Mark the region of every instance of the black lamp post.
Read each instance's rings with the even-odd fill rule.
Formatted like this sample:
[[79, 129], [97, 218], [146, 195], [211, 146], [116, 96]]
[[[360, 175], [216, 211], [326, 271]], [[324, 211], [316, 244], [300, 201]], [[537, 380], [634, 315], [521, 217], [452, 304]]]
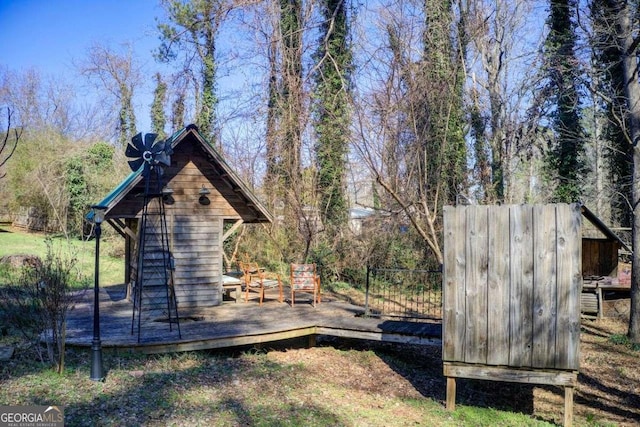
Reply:
[[102, 361], [102, 351], [100, 335], [99, 300], [99, 254], [101, 231], [101, 224], [104, 220], [106, 208], [102, 206], [92, 206], [93, 217], [93, 221], [95, 225], [95, 239], [96, 243], [95, 254], [94, 293], [93, 333], [93, 337], [91, 349], [92, 356], [91, 363], [91, 372], [90, 379], [96, 381], [102, 381], [104, 378], [104, 373]]

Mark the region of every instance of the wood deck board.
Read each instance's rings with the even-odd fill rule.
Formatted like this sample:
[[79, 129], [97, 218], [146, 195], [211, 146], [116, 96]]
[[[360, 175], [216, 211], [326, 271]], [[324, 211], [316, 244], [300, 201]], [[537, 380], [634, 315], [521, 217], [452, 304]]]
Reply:
[[[111, 296], [103, 289], [100, 294], [101, 343], [103, 348], [112, 348], [151, 353], [197, 350], [247, 345], [314, 335], [329, 335], [339, 337], [395, 342], [438, 345], [441, 337], [441, 327], [439, 323], [410, 322], [361, 317], [364, 308], [327, 298], [315, 308], [305, 302], [303, 297], [293, 308], [287, 302], [280, 303], [268, 293], [266, 302], [260, 307], [256, 299], [236, 304], [232, 302], [209, 308], [187, 309], [179, 310], [181, 336], [178, 335], [177, 324], [172, 324], [172, 332], [167, 322], [154, 321], [142, 318], [139, 343], [136, 322], [133, 335], [131, 334], [132, 304], [118, 296]], [[93, 338], [93, 291], [87, 291], [79, 295], [75, 308], [68, 314], [66, 339], [67, 345], [90, 346]]]

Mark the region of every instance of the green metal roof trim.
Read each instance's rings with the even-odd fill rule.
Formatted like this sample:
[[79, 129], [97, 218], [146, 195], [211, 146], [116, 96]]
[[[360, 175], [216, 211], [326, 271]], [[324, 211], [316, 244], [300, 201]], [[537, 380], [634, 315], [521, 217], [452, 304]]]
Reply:
[[[102, 206], [108, 208], [113, 201], [130, 185], [140, 176], [143, 168], [142, 166], [138, 171], [132, 172], [113, 190], [103, 199], [95, 206]], [[86, 214], [86, 219], [91, 222], [93, 221], [93, 210]]]
[[[206, 140], [195, 125], [190, 124], [175, 133], [165, 140], [174, 148], [177, 142], [183, 134], [191, 130], [195, 132], [199, 140], [206, 145], [207, 150], [232, 178], [234, 182], [242, 191], [260, 210], [269, 221], [273, 221], [272, 215], [266, 209], [260, 201], [254, 196], [252, 191], [245, 185], [242, 179], [238, 176], [224, 159], [211, 144], [208, 140]], [[107, 208], [107, 215], [111, 205], [125, 195], [127, 190], [132, 188], [140, 181], [144, 165], [136, 171], [131, 173], [115, 188], [96, 205]], [[87, 221], [93, 222], [93, 211], [89, 211], [85, 217]]]

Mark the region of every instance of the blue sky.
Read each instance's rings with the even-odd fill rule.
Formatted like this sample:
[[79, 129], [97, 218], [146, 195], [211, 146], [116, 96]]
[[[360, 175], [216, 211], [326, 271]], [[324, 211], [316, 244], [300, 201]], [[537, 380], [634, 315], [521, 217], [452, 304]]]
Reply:
[[[142, 66], [155, 70], [158, 66], [153, 60], [151, 51], [159, 45], [158, 33], [156, 29], [156, 17], [164, 14], [156, 0], [0, 0], [0, 38], [2, 45], [0, 52], [0, 65], [14, 71], [23, 71], [34, 67], [44, 75], [60, 76], [70, 79], [78, 78], [72, 61], [80, 61], [85, 57], [88, 47], [97, 42], [112, 46], [125, 42], [132, 43]], [[137, 114], [140, 130], [146, 130], [145, 126], [149, 126], [148, 109]], [[150, 104], [150, 94], [140, 94], [139, 103], [143, 106]], [[144, 90], [151, 91], [151, 87]]]
[[93, 0], [89, 1], [71, 0], [0, 0], [0, 38], [2, 42], [2, 63], [8, 65], [13, 69], [29, 68], [33, 66], [52, 73], [62, 72], [72, 67], [71, 60], [81, 58], [93, 42], [113, 43], [132, 42], [140, 54], [146, 51], [148, 60], [152, 60], [150, 50], [158, 46], [158, 34], [155, 30], [155, 17], [163, 13], [156, 1], [143, 0], [139, 1], [123, 0]]

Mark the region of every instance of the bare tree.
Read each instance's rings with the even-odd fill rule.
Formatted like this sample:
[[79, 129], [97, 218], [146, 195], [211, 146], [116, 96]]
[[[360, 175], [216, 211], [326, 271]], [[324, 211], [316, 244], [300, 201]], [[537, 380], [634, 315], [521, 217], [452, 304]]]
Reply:
[[20, 122], [21, 128], [28, 132], [47, 132], [52, 131], [71, 138], [80, 139], [99, 139], [108, 133], [105, 131], [104, 114], [95, 104], [79, 101], [74, 88], [70, 83], [57, 76], [47, 76], [35, 69], [29, 69], [19, 72], [0, 68], [0, 105], [9, 107], [12, 112], [12, 122]]
[[320, 232], [317, 214], [314, 189], [315, 171], [311, 168], [305, 168], [303, 159], [309, 160], [312, 156], [311, 149], [308, 156], [303, 155], [305, 143], [304, 133], [308, 122], [308, 113], [309, 95], [305, 90], [304, 83], [310, 67], [305, 67], [305, 35], [309, 30], [309, 20], [312, 13], [312, 2], [305, 3], [300, 0], [274, 0], [269, 3], [270, 28], [264, 32], [263, 43], [267, 61], [266, 164], [264, 185], [268, 190], [269, 203], [282, 217], [282, 221], [287, 231], [274, 229], [274, 233], [283, 232], [280, 240], [283, 258], [306, 260], [316, 236]]
[[11, 109], [7, 107], [7, 119], [6, 130], [2, 138], [2, 142], [0, 142], [0, 180], [6, 176], [6, 172], [2, 172], [3, 167], [13, 155], [18, 145], [23, 129], [16, 127], [12, 127], [12, 113]]
[[438, 11], [425, 20], [425, 12], [420, 6], [390, 13], [382, 10], [375, 37], [384, 37], [386, 49], [377, 48], [367, 60], [368, 67], [366, 71], [376, 82], [368, 93], [362, 93], [356, 100], [355, 113], [360, 136], [356, 147], [361, 161], [367, 164], [382, 194], [379, 208], [388, 210], [401, 223], [409, 223], [430, 250], [433, 258], [439, 264], [444, 263], [440, 241], [442, 230], [441, 207], [450, 200], [451, 192], [463, 185], [458, 167], [461, 158], [464, 164], [464, 150], [459, 151], [458, 140], [462, 133], [459, 127], [461, 77], [463, 72], [462, 50], [452, 44], [448, 30], [425, 36], [426, 25], [440, 29], [451, 28], [454, 17], [444, 4], [438, 4]]
[[157, 59], [164, 62], [178, 60], [182, 61], [181, 67], [185, 70], [195, 70], [200, 73], [196, 83], [199, 89], [195, 95], [196, 113], [196, 123], [203, 134], [211, 141], [215, 141], [216, 136], [218, 96], [217, 90], [219, 61], [217, 54], [218, 34], [228, 15], [240, 4], [233, 0], [197, 1], [189, 1], [163, 0], [161, 3], [168, 16], [168, 21], [158, 25], [161, 36], [162, 43], [156, 54]]
[[[517, 182], [515, 173], [528, 165], [535, 166], [534, 158], [540, 155], [536, 141], [537, 118], [522, 113], [528, 110], [527, 102], [534, 98], [532, 92], [535, 87], [535, 68], [530, 65], [535, 63], [539, 42], [534, 31], [527, 27], [530, 17], [535, 13], [530, 2], [519, 0], [514, 1], [500, 0], [489, 2], [478, 0], [463, 1], [467, 16], [466, 24], [471, 45], [468, 86], [471, 135], [475, 150], [475, 176], [482, 192], [477, 196], [486, 202], [504, 202], [511, 203], [523, 201], [523, 196], [531, 200], [528, 189], [518, 191], [517, 187], [527, 183]], [[531, 35], [526, 39], [520, 35], [525, 32]]]
[[133, 100], [135, 91], [142, 83], [142, 75], [141, 70], [134, 57], [132, 47], [128, 44], [122, 44], [122, 52], [118, 52], [107, 46], [99, 44], [94, 44], [89, 49], [85, 62], [79, 65], [80, 72], [94, 82], [97, 88], [104, 91], [119, 104], [116, 128], [118, 141], [123, 148], [137, 131]]

